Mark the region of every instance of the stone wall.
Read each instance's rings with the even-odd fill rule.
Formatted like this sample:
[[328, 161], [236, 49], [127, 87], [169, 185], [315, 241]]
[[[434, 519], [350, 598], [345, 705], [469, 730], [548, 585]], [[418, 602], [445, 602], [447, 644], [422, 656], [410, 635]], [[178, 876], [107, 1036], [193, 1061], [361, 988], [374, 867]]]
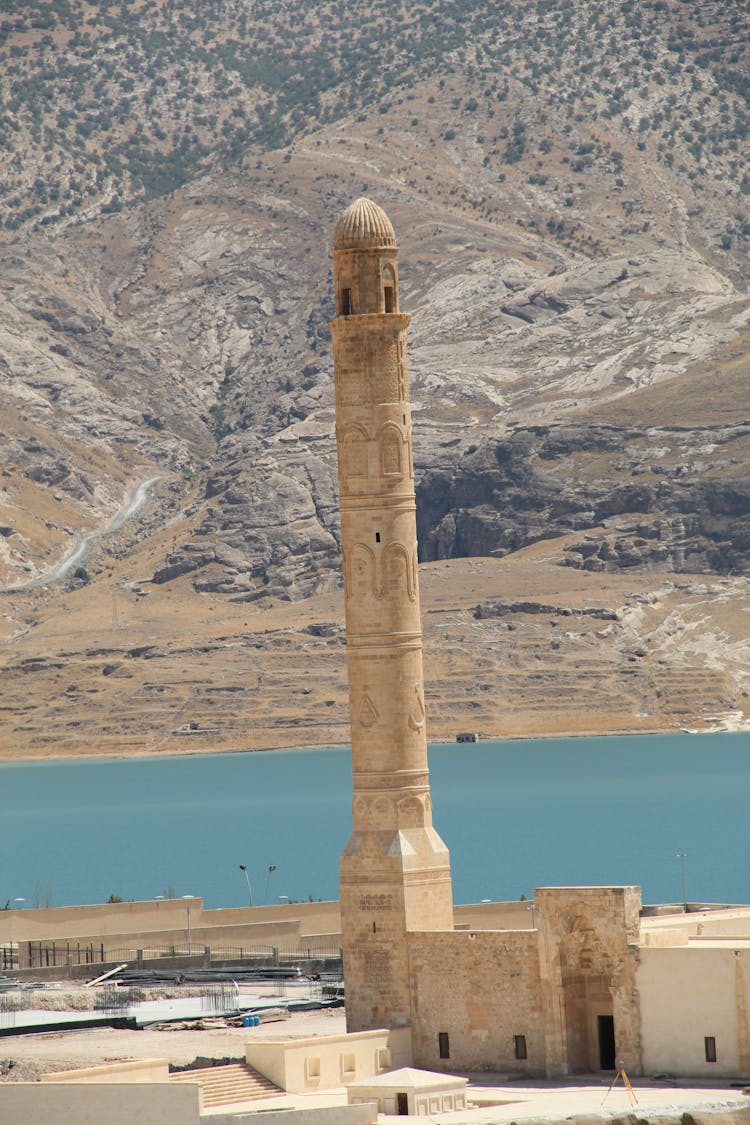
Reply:
[[[412, 1024], [414, 1065], [441, 1071], [511, 1071], [530, 1074], [543, 1074], [545, 1065], [544, 1031], [541, 1013], [542, 1005], [536, 932], [527, 930], [412, 933], [408, 936], [412, 994]], [[526, 1059], [516, 1058], [516, 1036], [525, 1036]], [[447, 1034], [448, 1057], [440, 1058], [440, 1033]]]
[[[536, 889], [535, 896], [547, 1050], [546, 1072], [552, 1075], [614, 1068], [615, 1061], [633, 1075], [642, 1073], [639, 1001], [635, 981], [639, 953], [640, 911], [640, 887], [577, 887]], [[611, 1059], [607, 1060], [601, 1037], [608, 1023], [614, 1038]]]
[[200, 1118], [200, 1086], [192, 1083], [171, 1083], [166, 1081], [161, 1083], [78, 1084], [6, 1083], [0, 1085], [0, 1119], [4, 1125], [61, 1125], [64, 1121], [79, 1125], [98, 1125], [105, 1122], [109, 1125], [179, 1125], [198, 1125]]

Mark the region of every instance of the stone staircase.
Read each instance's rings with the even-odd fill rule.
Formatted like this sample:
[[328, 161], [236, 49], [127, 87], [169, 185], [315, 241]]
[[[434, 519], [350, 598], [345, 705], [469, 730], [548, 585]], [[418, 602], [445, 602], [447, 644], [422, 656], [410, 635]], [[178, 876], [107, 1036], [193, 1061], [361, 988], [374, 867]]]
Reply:
[[285, 1092], [245, 1063], [236, 1063], [196, 1069], [170, 1074], [170, 1081], [196, 1082], [201, 1085], [203, 1093], [203, 1107], [207, 1108], [278, 1096]]

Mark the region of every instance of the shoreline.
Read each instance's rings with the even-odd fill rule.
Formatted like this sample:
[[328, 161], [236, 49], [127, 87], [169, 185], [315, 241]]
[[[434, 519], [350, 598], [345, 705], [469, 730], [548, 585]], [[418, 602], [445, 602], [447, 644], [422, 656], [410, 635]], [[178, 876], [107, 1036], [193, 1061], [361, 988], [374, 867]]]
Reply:
[[[349, 750], [350, 742], [327, 742], [323, 743], [276, 746], [187, 749], [179, 751], [158, 752], [107, 753], [95, 754], [90, 753], [70, 754], [53, 752], [42, 755], [15, 755], [0, 751], [0, 768], [9, 765], [27, 765], [52, 763], [81, 763], [161, 760], [237, 754], [265, 754]], [[436, 737], [428, 740], [428, 746], [461, 746], [463, 752], [470, 752], [471, 746], [496, 742], [507, 743], [552, 741], [556, 739], [570, 741], [600, 738], [650, 737], [680, 734], [693, 735], [737, 734], [750, 732], [750, 720], [744, 719], [731, 725], [718, 725], [702, 729], [683, 727], [673, 728], [657, 727], [597, 731], [514, 734], [481, 735], [475, 743], [459, 743], [454, 739]]]

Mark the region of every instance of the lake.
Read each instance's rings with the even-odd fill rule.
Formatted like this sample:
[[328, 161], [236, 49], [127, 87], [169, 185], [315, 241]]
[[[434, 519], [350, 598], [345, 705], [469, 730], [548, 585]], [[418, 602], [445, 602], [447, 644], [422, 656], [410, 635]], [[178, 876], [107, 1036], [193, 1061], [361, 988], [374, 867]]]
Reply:
[[[351, 829], [350, 754], [344, 748], [113, 760], [0, 764], [0, 903], [24, 898], [24, 906], [104, 902], [112, 892], [126, 899], [148, 899], [167, 893], [200, 895], [209, 907], [247, 904], [249, 892], [239, 863], [246, 863], [255, 902], [338, 897], [338, 857]], [[451, 851], [455, 901], [516, 899], [542, 885], [640, 883], [645, 902], [681, 900], [679, 851], [685, 852], [686, 889], [690, 900], [750, 902], [750, 732], [732, 734], [604, 737], [431, 745], [430, 763], [435, 825]]]

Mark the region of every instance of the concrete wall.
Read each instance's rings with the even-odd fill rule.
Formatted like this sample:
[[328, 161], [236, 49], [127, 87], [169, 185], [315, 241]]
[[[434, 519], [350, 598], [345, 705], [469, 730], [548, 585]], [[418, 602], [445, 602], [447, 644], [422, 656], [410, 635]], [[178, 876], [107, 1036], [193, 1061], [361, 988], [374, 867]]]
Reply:
[[[151, 932], [157, 930], [186, 928], [186, 900], [177, 898], [151, 901], [113, 904], [91, 904], [79, 906], [15, 910], [0, 913], [0, 942], [11, 941], [24, 941], [80, 939], [84, 936], [95, 935], [99, 941], [112, 934]], [[191, 918], [199, 922], [202, 912], [202, 899], [196, 898], [191, 901]]]
[[[544, 1073], [545, 1050], [536, 931], [418, 932], [409, 936], [413, 1010], [413, 1036], [414, 1065], [440, 1071], [471, 1070], [506, 1070], [525, 1073]], [[514, 1036], [525, 1035], [528, 1059], [516, 1059]], [[444, 1060], [439, 1057], [438, 1032], [448, 1033], [450, 1056]]]
[[[99, 947], [104, 944], [106, 962], [114, 951], [145, 949], [151, 947], [185, 946], [187, 942], [187, 901], [179, 898], [143, 902], [5, 911], [0, 911], [0, 944], [18, 944], [22, 966], [28, 963], [24, 943], [29, 941]], [[211, 947], [247, 948], [254, 945], [305, 950], [309, 947], [340, 947], [340, 915], [338, 902], [279, 904], [272, 906], [204, 910], [201, 898], [190, 899], [191, 940], [195, 948]]]
[[[746, 1075], [750, 1072], [750, 951], [743, 949], [692, 946], [672, 949], [646, 948], [641, 950], [637, 981], [641, 1002], [643, 1073], [669, 1072], [677, 1075], [711, 1077]], [[717, 1060], [713, 1063], [705, 1060], [705, 1036], [715, 1037]]]
[[532, 912], [533, 902], [526, 900], [521, 901], [499, 902], [457, 905], [454, 909], [454, 923], [456, 928], [464, 929], [507, 930], [532, 928]]
[[[11, 942], [40, 941], [104, 945], [106, 949], [181, 944], [186, 941], [187, 921], [186, 900], [177, 898], [141, 902], [0, 911], [0, 945]], [[284, 947], [298, 943], [304, 948], [306, 938], [314, 946], [341, 946], [341, 925], [339, 902], [333, 901], [203, 910], [202, 899], [196, 898], [191, 901], [191, 928], [196, 944], [220, 947], [253, 943]], [[455, 907], [455, 925], [460, 928], [485, 929], [526, 929], [531, 925], [531, 902], [512, 901], [503, 903], [464, 904]], [[747, 927], [750, 931], [750, 914], [748, 910]]]
[[[293, 1117], [294, 1125], [372, 1125], [377, 1119], [377, 1104], [360, 1104], [341, 1106], [315, 1107], [294, 1110]], [[255, 1110], [246, 1113], [228, 1114], [211, 1113], [210, 1117], [203, 1118], [212, 1125], [241, 1125], [246, 1122], [255, 1125], [290, 1125], [291, 1114], [288, 1108], [276, 1110]]]
[[390, 1069], [411, 1064], [411, 1038], [407, 1028], [396, 1031], [376, 1030], [341, 1035], [289, 1040], [251, 1040], [245, 1046], [245, 1056], [247, 1063], [284, 1090], [295, 1093], [313, 1093], [318, 1090], [335, 1089], [351, 1081], [380, 1074]]
[[740, 937], [750, 938], [750, 907], [730, 907], [724, 909], [645, 918], [641, 922], [641, 943], [647, 946], [671, 944], [683, 944], [691, 937]]
[[42, 1083], [116, 1083], [131, 1082], [136, 1083], [147, 1082], [152, 1083], [167, 1082], [169, 1078], [169, 1059], [146, 1059], [133, 1061], [107, 1063], [91, 1067], [74, 1070], [53, 1072], [42, 1075], [41, 1079]]
[[136, 1084], [78, 1084], [10, 1083], [0, 1084], [0, 1121], [5, 1125], [73, 1125], [134, 1125], [198, 1125], [200, 1118], [200, 1088], [197, 1084], [164, 1082]]

